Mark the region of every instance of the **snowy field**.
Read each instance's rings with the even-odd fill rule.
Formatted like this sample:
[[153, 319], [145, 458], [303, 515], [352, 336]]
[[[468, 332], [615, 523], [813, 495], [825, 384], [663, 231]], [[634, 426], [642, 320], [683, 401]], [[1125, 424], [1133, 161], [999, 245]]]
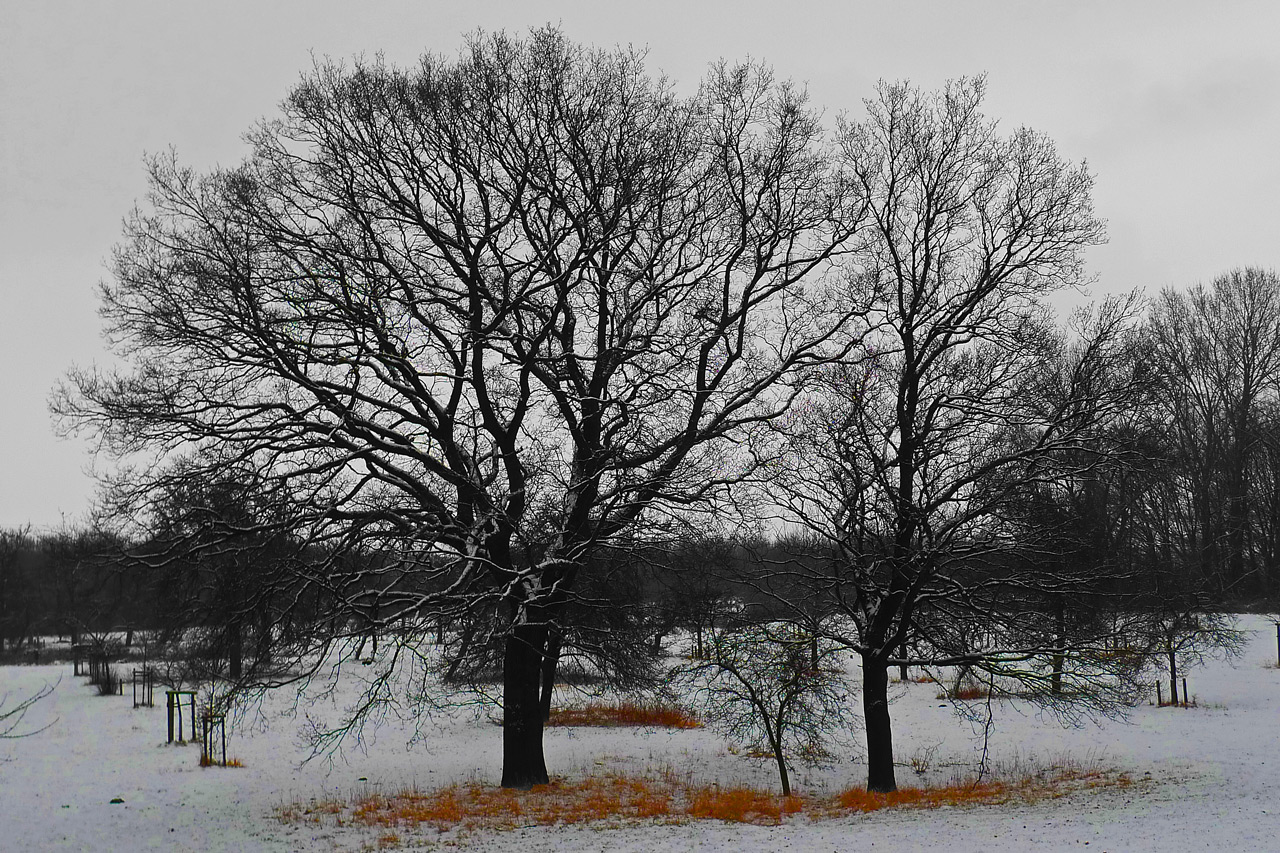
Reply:
[[[1026, 707], [997, 706], [991, 744], [996, 761], [1030, 767], [1069, 761], [1128, 773], [1138, 784], [1078, 793], [1029, 805], [957, 807], [928, 811], [889, 811], [822, 821], [799, 818], [773, 828], [706, 821], [676, 825], [535, 828], [441, 837], [434, 828], [402, 833], [402, 849], [561, 851], [824, 851], [866, 850], [1025, 851], [1280, 851], [1280, 685], [1274, 624], [1262, 617], [1241, 619], [1250, 636], [1243, 656], [1231, 662], [1211, 661], [1186, 673], [1195, 708], [1135, 707], [1126, 719], [1066, 728]], [[28, 713], [22, 728], [50, 727], [33, 737], [0, 741], [0, 851], [354, 851], [379, 849], [376, 829], [283, 823], [275, 815], [280, 806], [412, 785], [428, 788], [456, 781], [496, 782], [500, 774], [500, 730], [484, 713], [468, 707], [434, 715], [426, 723], [392, 719], [337, 757], [309, 761], [303, 732], [308, 720], [336, 720], [344, 693], [294, 706], [292, 694], [282, 690], [241, 721], [228, 737], [228, 755], [244, 763], [240, 768], [199, 768], [199, 746], [167, 745], [162, 691], [154, 708], [133, 708], [127, 682], [124, 697], [102, 697], [67, 665], [0, 667], [0, 690], [11, 702], [51, 682], [58, 687]], [[602, 729], [548, 729], [545, 749], [551, 774], [572, 776], [612, 768], [672, 767], [707, 782], [745, 782], [776, 790], [777, 778], [768, 761], [742, 756], [710, 730]], [[930, 765], [923, 781], [945, 782], [960, 764], [976, 763], [982, 746], [981, 732], [937, 696], [937, 685], [895, 684], [894, 722], [900, 784], [918, 784], [922, 777], [908, 765]], [[855, 757], [828, 768], [795, 768], [800, 792], [832, 792], [864, 781], [865, 767]]]

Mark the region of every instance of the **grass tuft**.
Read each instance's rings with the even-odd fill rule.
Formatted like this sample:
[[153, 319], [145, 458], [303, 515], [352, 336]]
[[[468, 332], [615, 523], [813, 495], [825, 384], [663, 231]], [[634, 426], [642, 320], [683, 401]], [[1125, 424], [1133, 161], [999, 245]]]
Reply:
[[583, 706], [553, 710], [545, 725], [549, 727], [587, 726], [600, 727], [645, 726], [666, 728], [689, 729], [702, 727], [702, 721], [689, 710], [672, 705], [650, 704], [624, 702], [616, 704], [592, 703]]

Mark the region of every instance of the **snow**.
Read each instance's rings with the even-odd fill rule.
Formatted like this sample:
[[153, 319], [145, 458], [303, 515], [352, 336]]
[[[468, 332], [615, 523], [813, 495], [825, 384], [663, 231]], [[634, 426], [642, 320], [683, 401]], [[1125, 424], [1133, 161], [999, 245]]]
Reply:
[[[991, 747], [996, 761], [1030, 767], [1071, 761], [1130, 773], [1138, 785], [1089, 791], [1032, 804], [901, 811], [763, 827], [706, 821], [677, 825], [538, 827], [507, 832], [441, 836], [433, 829], [401, 833], [404, 849], [563, 851], [824, 851], [858, 849], [974, 851], [1280, 851], [1280, 669], [1276, 669], [1275, 627], [1267, 618], [1246, 615], [1240, 622], [1250, 635], [1244, 655], [1232, 661], [1211, 661], [1186, 673], [1197, 708], [1135, 707], [1125, 719], [1067, 728], [1027, 707], [998, 705]], [[301, 731], [307, 718], [334, 719], [344, 694], [294, 705], [291, 691], [281, 690], [229, 727], [228, 754], [244, 763], [242, 768], [199, 768], [199, 746], [167, 745], [162, 690], [155, 708], [133, 708], [130, 696], [101, 697], [66, 665], [0, 667], [0, 691], [12, 702], [51, 682], [58, 685], [22, 722], [26, 731], [51, 723], [47, 730], [26, 738], [0, 740], [0, 850], [351, 851], [378, 849], [379, 831], [356, 827], [281, 823], [274, 814], [281, 805], [412, 785], [424, 788], [473, 779], [494, 783], [500, 775], [501, 733], [485, 713], [466, 707], [436, 712], [427, 720], [390, 720], [337, 757], [311, 760]], [[670, 767], [704, 781], [741, 781], [777, 789], [770, 762], [739, 755], [710, 730], [598, 729], [549, 729], [545, 741], [552, 774], [576, 775], [607, 767]], [[932, 779], [943, 782], [958, 764], [974, 763], [982, 746], [981, 731], [937, 696], [936, 684], [903, 684], [894, 686], [895, 747], [899, 762], [932, 760]], [[866, 767], [854, 758], [828, 768], [795, 768], [800, 791], [834, 791], [862, 781]], [[920, 777], [904, 765], [898, 781], [911, 784]]]

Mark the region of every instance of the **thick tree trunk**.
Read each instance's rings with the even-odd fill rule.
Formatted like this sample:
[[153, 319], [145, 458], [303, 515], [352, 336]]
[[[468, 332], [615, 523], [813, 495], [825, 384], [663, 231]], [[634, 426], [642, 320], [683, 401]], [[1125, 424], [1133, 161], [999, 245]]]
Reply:
[[549, 783], [543, 749], [543, 718], [540, 697], [540, 688], [546, 628], [535, 625], [521, 624], [513, 627], [505, 643], [503, 667], [503, 760], [502, 787], [526, 790], [536, 785]]
[[891, 792], [897, 789], [893, 757], [892, 732], [887, 694], [888, 690], [888, 670], [883, 658], [871, 659], [864, 657], [862, 662], [864, 719], [867, 743], [868, 778], [867, 789], [874, 792]]
[[1178, 677], [1175, 652], [1171, 651], [1168, 654], [1170, 682], [1170, 698], [1171, 705], [1176, 706], [1179, 704], [1179, 697], [1177, 681]]

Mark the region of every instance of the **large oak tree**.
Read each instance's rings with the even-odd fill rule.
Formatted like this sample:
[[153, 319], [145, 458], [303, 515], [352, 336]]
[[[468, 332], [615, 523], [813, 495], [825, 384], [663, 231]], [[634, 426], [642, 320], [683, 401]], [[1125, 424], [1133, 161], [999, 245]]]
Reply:
[[[546, 783], [539, 689], [590, 555], [673, 508], [696, 512], [757, 466], [752, 435], [792, 400], [796, 368], [833, 354], [835, 327], [821, 283], [860, 221], [860, 194], [831, 163], [818, 122], [800, 92], [756, 66], [715, 65], [696, 95], [684, 98], [647, 73], [635, 52], [584, 50], [547, 28], [522, 39], [500, 35], [472, 37], [456, 60], [429, 55], [411, 70], [370, 63], [320, 65], [288, 95], [280, 115], [249, 132], [252, 154], [239, 167], [198, 174], [165, 156], [151, 162], [149, 202], [130, 218], [101, 301], [109, 335], [125, 371], [74, 373], [57, 408], [119, 455], [152, 459], [214, 444], [219, 459], [243, 460], [291, 490], [305, 511], [289, 518], [318, 544], [313, 553], [380, 553], [345, 572], [307, 569], [334, 609], [329, 638], [355, 628], [419, 636], [442, 619], [481, 617], [503, 652], [504, 786]], [[164, 465], [136, 470], [135, 487], [163, 489]]]

